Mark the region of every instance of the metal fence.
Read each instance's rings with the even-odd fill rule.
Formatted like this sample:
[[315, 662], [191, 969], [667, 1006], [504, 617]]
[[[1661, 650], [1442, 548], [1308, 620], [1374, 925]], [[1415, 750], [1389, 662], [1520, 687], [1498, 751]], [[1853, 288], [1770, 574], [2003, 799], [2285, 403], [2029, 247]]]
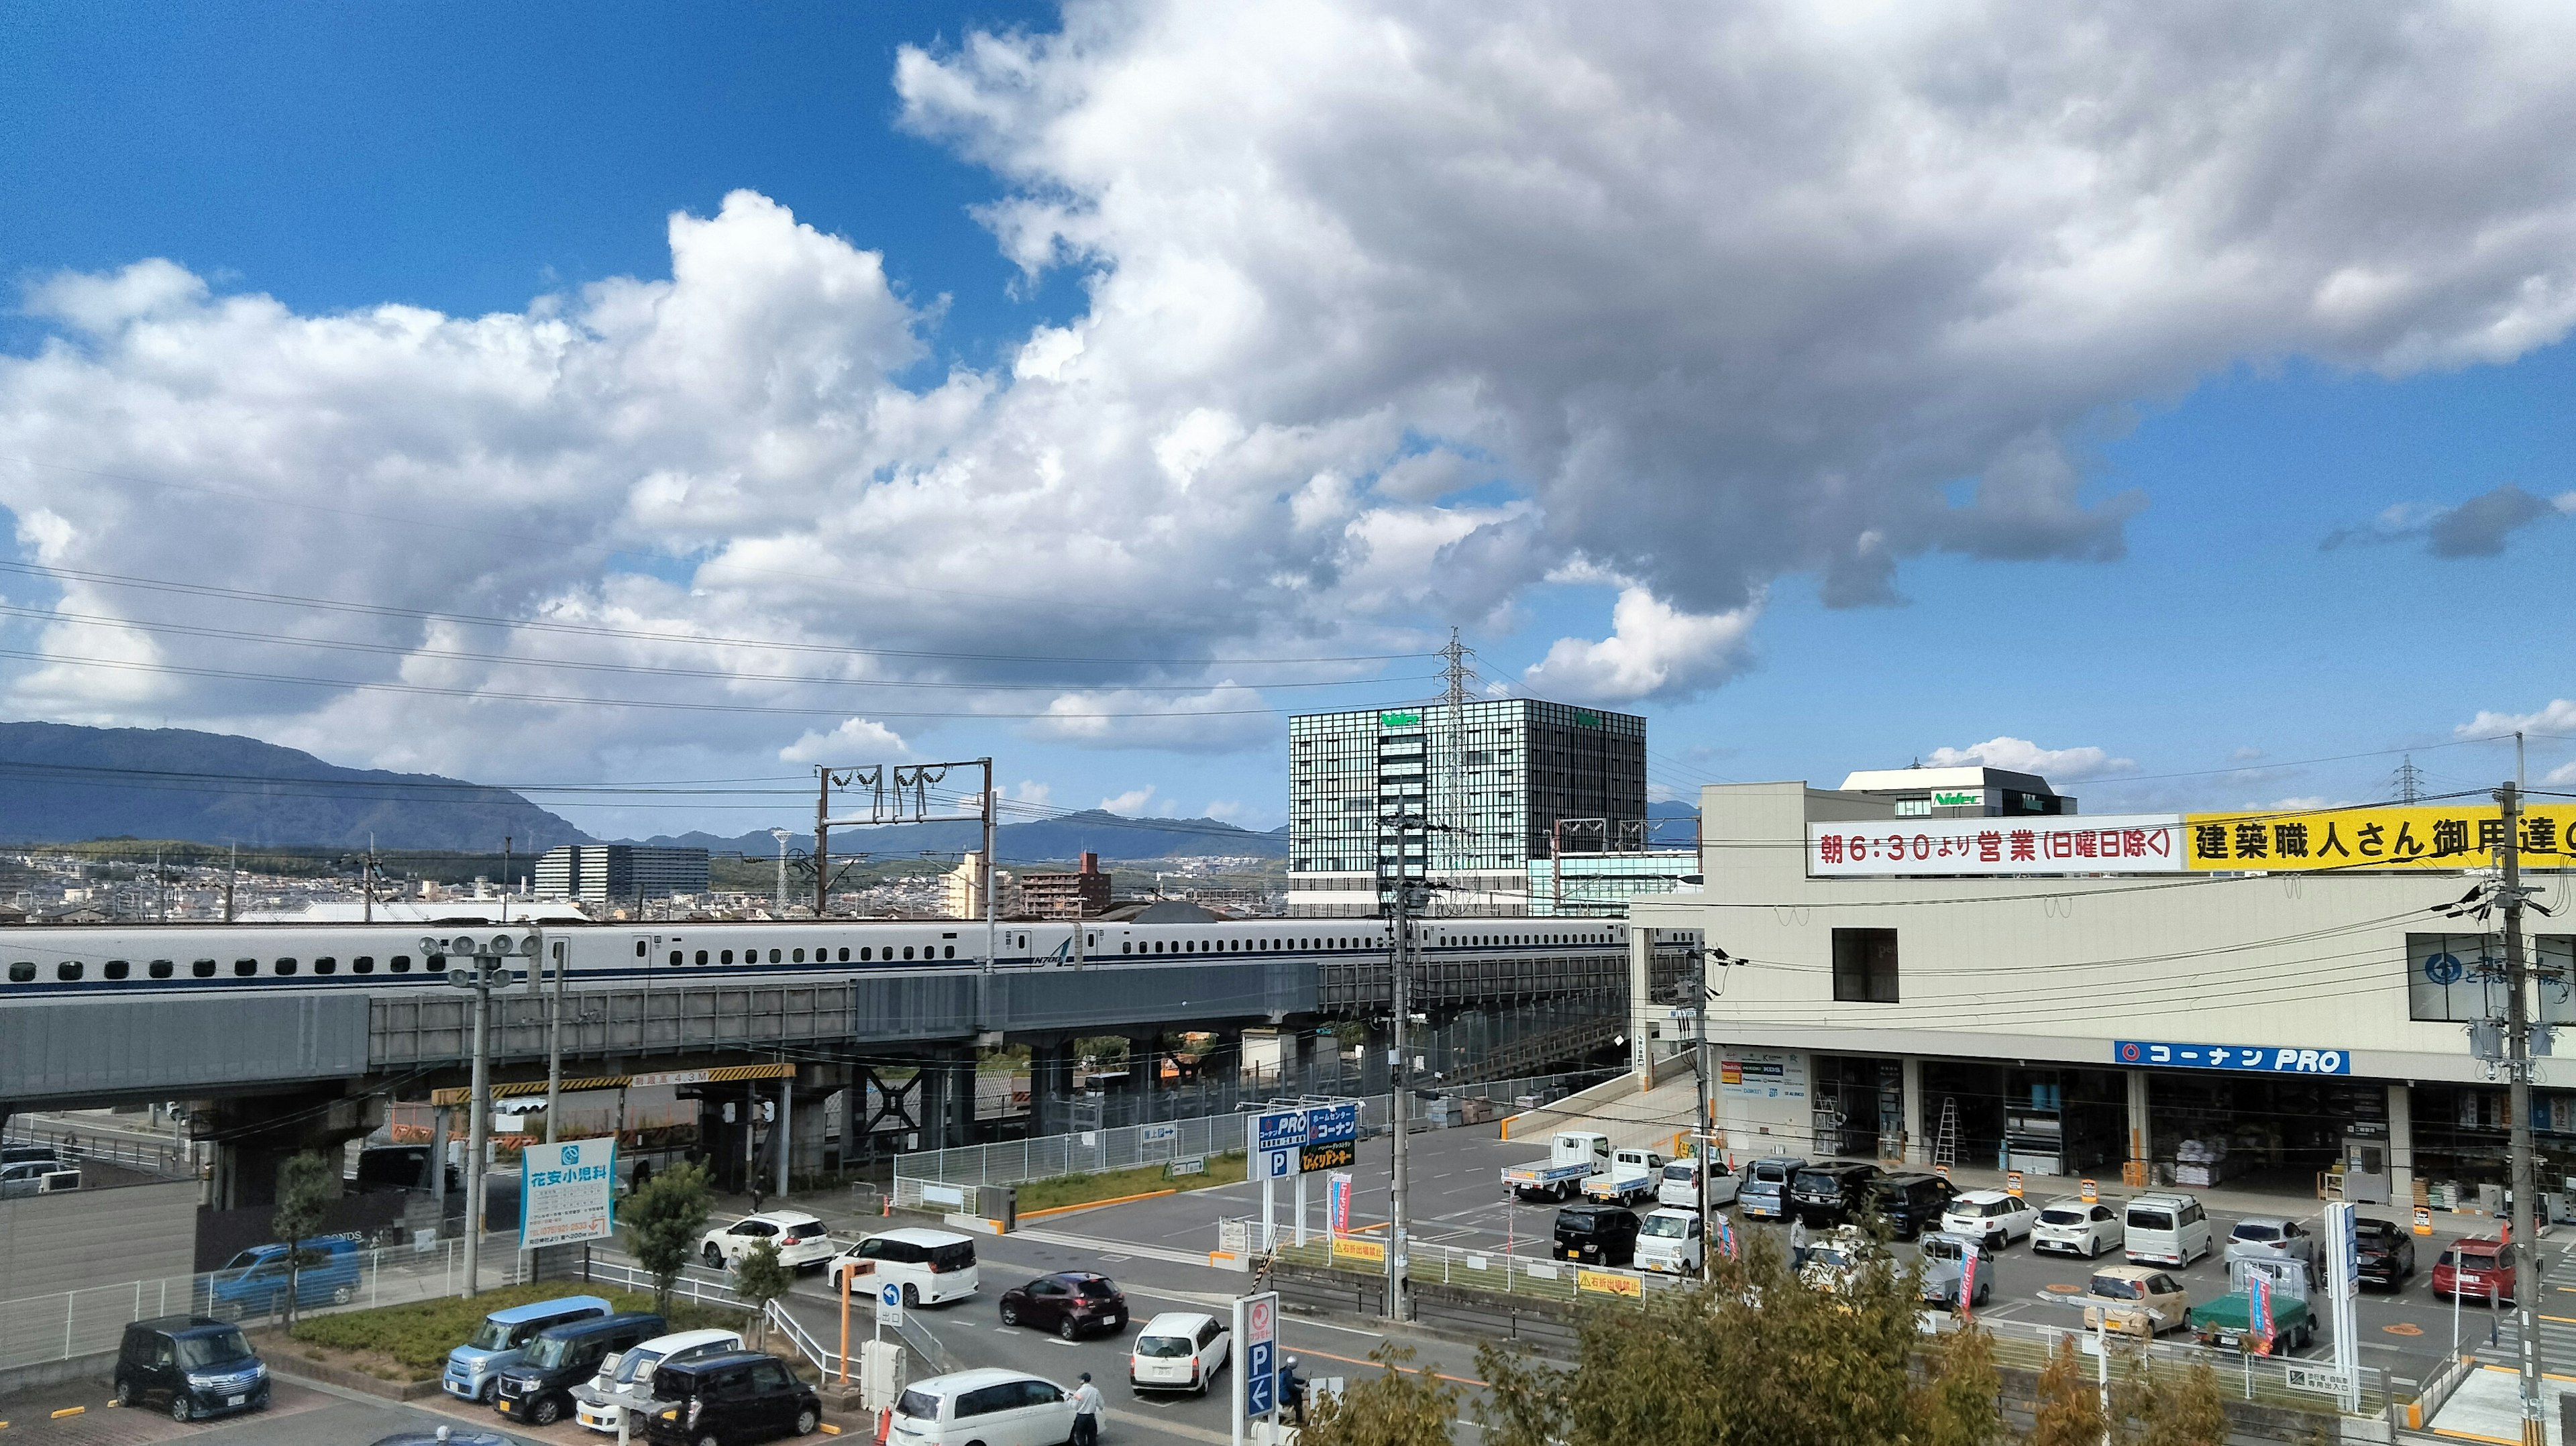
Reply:
[[[964, 1208], [970, 1201], [923, 1196], [923, 1186], [964, 1188], [983, 1185], [1005, 1185], [1163, 1164], [1178, 1160], [1239, 1152], [1245, 1148], [1246, 1119], [1255, 1108], [1294, 1106], [1298, 1099], [1248, 1102], [1236, 1110], [1181, 1119], [902, 1154], [895, 1158], [893, 1204], [903, 1208]], [[1446, 1098], [1482, 1098], [1504, 1103], [1553, 1099], [1593, 1081], [1599, 1072], [1563, 1073], [1491, 1082], [1438, 1092]], [[1386, 1132], [1392, 1095], [1377, 1095], [1359, 1099], [1364, 1133]], [[1409, 1121], [1418, 1129], [1432, 1117], [1432, 1098], [1416, 1094], [1410, 1101]]]
[[63, 1158], [79, 1163], [100, 1162], [164, 1178], [193, 1178], [197, 1173], [200, 1144], [186, 1140], [153, 1141], [95, 1132], [84, 1133], [75, 1128], [14, 1122], [0, 1134], [0, 1144], [49, 1146]]
[[[116, 1350], [129, 1321], [170, 1314], [205, 1314], [255, 1325], [281, 1320], [287, 1303], [284, 1275], [254, 1276], [242, 1271], [220, 1271], [106, 1285], [0, 1302], [0, 1370], [48, 1363]], [[326, 1270], [306, 1270], [299, 1281], [297, 1314], [306, 1316], [457, 1295], [464, 1291], [463, 1241], [449, 1240], [423, 1250], [410, 1247], [361, 1248], [354, 1278]], [[513, 1234], [487, 1236], [478, 1273], [481, 1289], [518, 1284], [529, 1278]]]

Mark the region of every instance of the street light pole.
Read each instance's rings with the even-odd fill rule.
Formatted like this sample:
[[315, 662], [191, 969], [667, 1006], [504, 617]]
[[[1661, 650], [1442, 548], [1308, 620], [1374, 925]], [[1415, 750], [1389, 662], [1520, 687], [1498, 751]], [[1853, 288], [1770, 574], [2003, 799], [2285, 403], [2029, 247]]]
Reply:
[[[496, 936], [489, 944], [480, 944], [470, 936], [460, 935], [448, 941], [424, 935], [418, 942], [424, 956], [464, 960], [462, 966], [447, 969], [448, 984], [473, 991], [473, 1048], [470, 1085], [464, 1267], [466, 1295], [479, 1293], [480, 1244], [485, 1222], [485, 1158], [488, 1148], [491, 1113], [490, 1051], [490, 998], [492, 990], [511, 982], [506, 966], [497, 961], [523, 950]], [[537, 942], [533, 936], [523, 948], [533, 957]], [[549, 1099], [555, 1082], [550, 1078]]]

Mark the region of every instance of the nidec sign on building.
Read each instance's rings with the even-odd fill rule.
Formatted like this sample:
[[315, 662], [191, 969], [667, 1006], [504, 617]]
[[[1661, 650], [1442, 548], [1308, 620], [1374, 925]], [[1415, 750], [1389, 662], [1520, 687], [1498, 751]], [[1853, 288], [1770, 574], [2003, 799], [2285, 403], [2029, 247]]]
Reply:
[[[2335, 809], [2292, 812], [2027, 818], [1902, 819], [1867, 823], [1809, 824], [1807, 870], [1812, 876], [2123, 874], [2241, 871], [2370, 871], [2386, 869], [2456, 870], [2489, 866], [2502, 837], [2501, 808], [2463, 804]], [[2576, 805], [2552, 804], [2524, 809], [2518, 835], [2524, 869], [2566, 869], [2576, 848]]]

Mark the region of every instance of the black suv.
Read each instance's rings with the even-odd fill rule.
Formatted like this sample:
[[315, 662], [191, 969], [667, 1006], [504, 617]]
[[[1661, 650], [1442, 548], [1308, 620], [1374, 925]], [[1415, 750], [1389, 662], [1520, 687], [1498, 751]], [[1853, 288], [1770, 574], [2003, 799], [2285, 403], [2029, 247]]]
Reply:
[[2357, 1283], [2399, 1290], [2416, 1269], [2416, 1247], [2409, 1233], [2394, 1222], [2370, 1217], [2355, 1217], [2355, 1230]]
[[542, 1331], [523, 1349], [520, 1361], [500, 1374], [495, 1389], [494, 1407], [504, 1416], [536, 1426], [552, 1425], [572, 1406], [572, 1390], [592, 1380], [603, 1361], [668, 1331], [662, 1316], [648, 1313], [624, 1313], [561, 1324]]
[[1949, 1181], [1934, 1173], [1908, 1172], [1880, 1176], [1869, 1183], [1870, 1198], [1888, 1222], [1895, 1238], [1912, 1241], [1927, 1229], [1938, 1229], [1943, 1215], [1957, 1191]]
[[134, 1322], [126, 1327], [114, 1372], [114, 1397], [119, 1406], [133, 1406], [155, 1399], [165, 1400], [172, 1419], [182, 1422], [233, 1411], [265, 1409], [271, 1397], [268, 1371], [235, 1325], [205, 1317], [171, 1316]]
[[652, 1378], [653, 1406], [644, 1413], [647, 1440], [657, 1446], [728, 1446], [814, 1432], [821, 1419], [818, 1393], [797, 1379], [780, 1359], [760, 1352], [738, 1351], [657, 1367]]
[[1611, 1266], [1623, 1266], [1632, 1263], [1640, 1227], [1639, 1218], [1631, 1211], [1617, 1205], [1592, 1203], [1563, 1207], [1556, 1216], [1553, 1236], [1556, 1256], [1564, 1259]]
[[1824, 1161], [1808, 1165], [1794, 1174], [1790, 1182], [1789, 1208], [1812, 1229], [1839, 1225], [1853, 1221], [1865, 1208], [1871, 1185], [1881, 1173], [1874, 1164], [1848, 1161]]

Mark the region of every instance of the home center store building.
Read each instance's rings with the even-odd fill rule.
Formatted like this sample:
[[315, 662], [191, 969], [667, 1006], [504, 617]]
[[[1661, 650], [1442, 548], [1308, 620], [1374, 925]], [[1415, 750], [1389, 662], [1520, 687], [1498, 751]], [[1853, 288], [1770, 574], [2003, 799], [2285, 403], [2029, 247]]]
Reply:
[[[2469, 1022], [2503, 1017], [2502, 946], [2490, 923], [2442, 914], [2490, 871], [2501, 809], [2483, 796], [2430, 805], [2258, 814], [1924, 818], [1883, 794], [1788, 783], [1708, 786], [1703, 792], [1702, 891], [1632, 905], [1633, 927], [1694, 930], [1743, 964], [1713, 971], [1722, 990], [1709, 1009], [1718, 1122], [1734, 1152], [1847, 1156], [2308, 1194], [2322, 1186], [2360, 1201], [2492, 1203], [2506, 1175], [2505, 1082], [2470, 1052]], [[2576, 918], [2530, 915], [2536, 1021], [2575, 1024]], [[2547, 1185], [2576, 1174], [2576, 1065], [2543, 1060], [2533, 1107]], [[2551, 802], [2527, 811], [2520, 838], [2540, 904], [2564, 902], [2575, 806]]]

